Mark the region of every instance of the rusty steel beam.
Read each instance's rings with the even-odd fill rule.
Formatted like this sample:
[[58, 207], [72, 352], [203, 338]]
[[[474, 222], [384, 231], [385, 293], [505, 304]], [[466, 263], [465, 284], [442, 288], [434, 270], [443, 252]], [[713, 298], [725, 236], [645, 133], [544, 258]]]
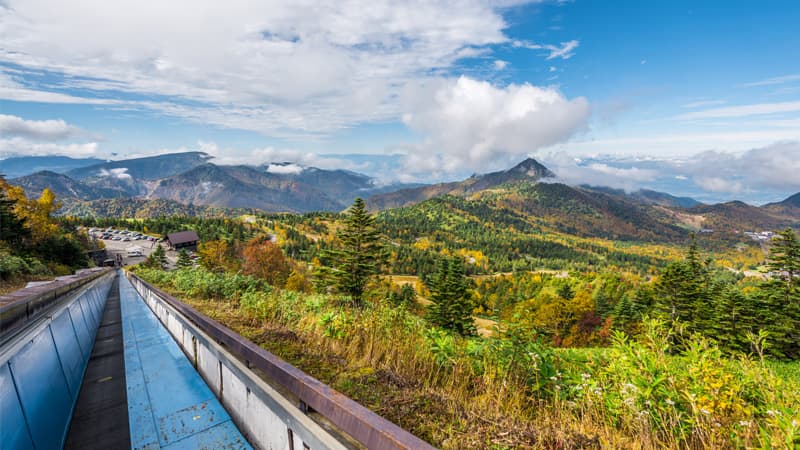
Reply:
[[423, 450], [436, 448], [426, 442], [366, 408], [348, 397], [309, 375], [216, 321], [206, 316], [172, 296], [156, 288], [130, 272], [125, 272], [128, 276], [136, 279], [191, 321], [220, 344], [225, 346], [248, 362], [250, 366], [259, 369], [298, 398], [301, 402], [320, 414], [343, 431], [370, 449], [415, 449]]

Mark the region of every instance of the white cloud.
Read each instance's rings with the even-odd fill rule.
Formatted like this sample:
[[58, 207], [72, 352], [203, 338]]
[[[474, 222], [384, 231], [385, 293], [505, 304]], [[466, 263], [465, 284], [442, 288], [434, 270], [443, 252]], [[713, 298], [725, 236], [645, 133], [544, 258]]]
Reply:
[[745, 186], [740, 182], [713, 176], [698, 176], [692, 180], [699, 186], [704, 189], [712, 192], [739, 193], [743, 191]]
[[505, 69], [508, 65], [509, 64], [507, 61], [501, 60], [496, 60], [493, 62], [493, 66], [495, 70], [501, 70]]
[[74, 126], [68, 125], [64, 120], [44, 120], [40, 121], [32, 120], [27, 120], [16, 116], [0, 114], [0, 133], [10, 136], [18, 136], [38, 140], [59, 140], [68, 138], [78, 133], [80, 130]]
[[556, 181], [572, 185], [580, 185], [605, 186], [624, 189], [628, 191], [636, 190], [648, 182], [654, 181], [660, 175], [659, 170], [636, 167], [634, 163], [626, 164], [627, 167], [619, 167], [613, 166], [606, 162], [598, 162], [584, 163], [584, 160], [566, 152], [552, 151], [540, 151], [533, 154], [536, 159], [554, 172], [557, 176]]
[[771, 189], [795, 191], [800, 190], [800, 141], [789, 141], [775, 143], [765, 147], [757, 148], [738, 154], [715, 151], [703, 152], [679, 165], [680, 169], [691, 176], [693, 181], [705, 189], [716, 192], [726, 192], [735, 193], [745, 191], [756, 191], [760, 189]]
[[550, 51], [546, 59], [549, 60], [557, 58], [568, 59], [574, 56], [574, 50], [579, 46], [580, 42], [577, 39], [559, 43], [561, 45], [541, 44], [525, 41], [516, 40], [511, 44], [515, 47], [519, 47], [534, 50], [542, 49]]
[[425, 139], [422, 144], [408, 146], [407, 166], [415, 172], [429, 171], [450, 172], [465, 170], [485, 171], [487, 166], [498, 165], [540, 148], [564, 141], [585, 126], [589, 113], [589, 105], [585, 98], [567, 99], [554, 88], [542, 88], [526, 84], [497, 87], [487, 82], [461, 77], [457, 79], [442, 79], [408, 89], [404, 94], [406, 112], [402, 121]]
[[296, 164], [293, 164], [270, 164], [266, 169], [267, 173], [282, 174], [298, 174], [303, 172], [304, 168]]
[[[147, 109], [200, 122], [258, 131], [272, 135], [328, 133], [365, 122], [395, 119], [401, 113], [397, 99], [405, 85], [451, 69], [460, 59], [489, 52], [491, 46], [508, 42], [502, 11], [508, 2], [493, 3], [480, 0], [465, 0], [455, 7], [450, 3], [419, 0], [399, 3], [388, 0], [329, 2], [236, 0], [223, 3], [209, 0], [141, 1], [87, 1], [75, 3], [51, 0], [9, 0], [0, 5], [0, 60], [24, 73], [49, 71], [57, 75], [48, 78], [46, 90], [32, 81], [37, 77], [8, 77], [0, 85], [0, 97], [20, 101], [109, 104]], [[558, 46], [546, 46], [552, 58], [569, 58], [578, 41], [570, 41]], [[128, 100], [131, 94], [141, 94], [157, 100]]]
[[796, 81], [800, 81], [800, 74], [791, 74], [793, 75], [788, 75], [770, 78], [753, 82], [743, 84], [740, 86], [747, 87], [768, 86], [788, 83]]
[[169, 153], [183, 151], [198, 150], [213, 156], [212, 163], [226, 165], [244, 164], [249, 165], [258, 165], [276, 162], [291, 162], [304, 167], [315, 167], [325, 169], [342, 169], [358, 171], [362, 166], [346, 159], [325, 156], [315, 153], [292, 149], [268, 147], [251, 149], [247, 151], [241, 151], [236, 149], [220, 147], [216, 142], [198, 141], [196, 149], [184, 148], [159, 150], [153, 154]]
[[128, 180], [133, 179], [131, 175], [127, 173], [128, 168], [122, 168], [102, 169], [98, 172], [97, 176], [102, 177], [110, 177], [122, 180]]
[[82, 157], [99, 156], [99, 150], [97, 142], [61, 144], [49, 142], [37, 142], [18, 137], [7, 139], [0, 139], [0, 157], [21, 156], [33, 156], [60, 155], [74, 157]]
[[684, 108], [691, 109], [696, 108], [724, 104], [727, 102], [724, 100], [700, 100], [680, 105]]
[[676, 116], [677, 119], [698, 119], [721, 118], [746, 117], [750, 116], [792, 112], [800, 111], [800, 101], [792, 102], [765, 103], [715, 108], [686, 113]]

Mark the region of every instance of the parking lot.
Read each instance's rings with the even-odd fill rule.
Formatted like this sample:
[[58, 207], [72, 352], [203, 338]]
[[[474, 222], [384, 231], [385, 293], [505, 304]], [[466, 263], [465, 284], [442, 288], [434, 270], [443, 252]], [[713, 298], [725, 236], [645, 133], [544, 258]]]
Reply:
[[[177, 261], [177, 252], [168, 250], [167, 246], [158, 242], [158, 239], [152, 236], [132, 236], [133, 232], [129, 235], [122, 234], [124, 230], [108, 230], [101, 229], [93, 231], [88, 230], [91, 236], [105, 244], [107, 254], [107, 258], [115, 259], [117, 254], [122, 256], [123, 265], [130, 265], [137, 264], [145, 260], [150, 253], [155, 250], [156, 246], [162, 245], [166, 251], [168, 261], [171, 266]], [[129, 249], [140, 249], [142, 254], [138, 256], [130, 253]]]

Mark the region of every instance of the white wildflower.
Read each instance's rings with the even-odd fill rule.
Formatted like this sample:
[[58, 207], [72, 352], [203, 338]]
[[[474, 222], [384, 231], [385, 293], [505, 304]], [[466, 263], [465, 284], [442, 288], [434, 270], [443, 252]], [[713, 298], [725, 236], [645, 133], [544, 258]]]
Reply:
[[701, 409], [700, 412], [706, 415], [709, 415], [710, 413], [711, 412], [705, 409]]
[[665, 401], [668, 405], [673, 406], [675, 405], [675, 402], [669, 398], [668, 397]]

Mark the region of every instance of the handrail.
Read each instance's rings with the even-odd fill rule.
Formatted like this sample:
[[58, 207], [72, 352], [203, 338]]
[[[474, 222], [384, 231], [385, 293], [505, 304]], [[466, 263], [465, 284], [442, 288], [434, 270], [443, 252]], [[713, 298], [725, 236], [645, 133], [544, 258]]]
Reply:
[[99, 268], [81, 271], [73, 275], [59, 277], [50, 282], [25, 288], [0, 296], [0, 341], [27, 324], [43, 315], [66, 294], [108, 273], [114, 269], [106, 268]]
[[196, 325], [220, 344], [225, 346], [247, 361], [249, 365], [262, 371], [289, 392], [299, 398], [301, 402], [320, 414], [343, 431], [370, 449], [435, 449], [431, 445], [316, 379], [214, 320], [204, 315], [185, 303], [153, 286], [134, 274], [126, 271], [126, 275], [135, 279]]

